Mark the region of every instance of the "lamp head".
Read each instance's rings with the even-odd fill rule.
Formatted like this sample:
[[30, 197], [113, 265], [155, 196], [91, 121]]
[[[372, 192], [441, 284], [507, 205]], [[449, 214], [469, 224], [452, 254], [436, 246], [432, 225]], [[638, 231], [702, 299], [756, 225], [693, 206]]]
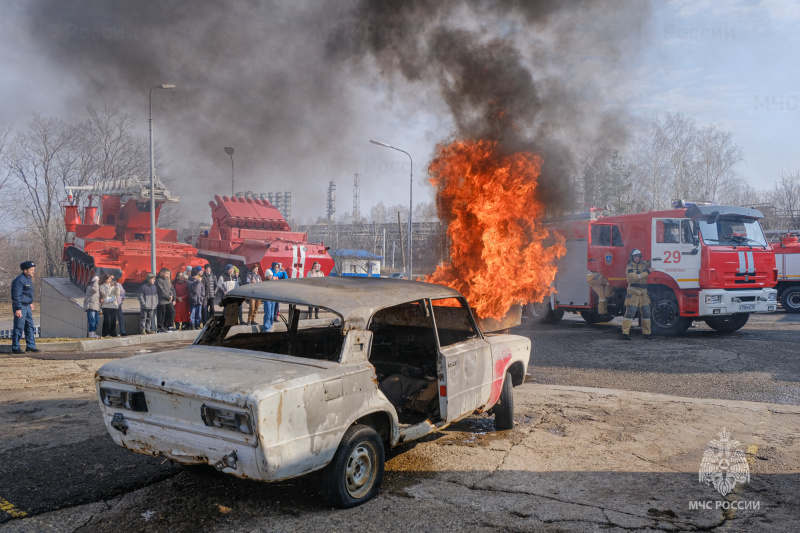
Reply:
[[224, 152], [225, 151], [227, 155], [232, 156], [234, 153], [234, 147], [232, 146], [227, 146], [225, 147], [224, 148]]

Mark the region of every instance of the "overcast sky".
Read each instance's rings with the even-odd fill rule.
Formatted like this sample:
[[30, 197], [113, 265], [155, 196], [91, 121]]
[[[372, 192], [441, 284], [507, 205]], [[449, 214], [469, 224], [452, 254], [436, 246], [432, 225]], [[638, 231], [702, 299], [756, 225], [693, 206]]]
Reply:
[[[275, 64], [286, 71], [284, 89], [297, 94], [303, 108], [283, 117], [291, 143], [253, 138], [248, 122], [261, 101], [270, 101], [270, 92], [250, 93], [234, 69], [215, 78], [212, 71], [185, 75], [183, 59], [196, 43], [190, 41], [158, 50], [176, 74], [174, 79], [143, 79], [134, 89], [116, 90], [126, 79], [96, 92], [97, 81], [87, 90], [87, 72], [76, 68], [70, 59], [42, 48], [41, 41], [74, 38], [103, 48], [102, 24], [95, 21], [80, 30], [66, 23], [26, 23], [33, 2], [3, 3], [0, 44], [3, 66], [0, 72], [0, 121], [15, 126], [24, 125], [35, 111], [69, 120], [79, 118], [86, 103], [102, 100], [123, 107], [138, 116], [142, 135], [147, 133], [147, 88], [160, 83], [176, 83], [179, 88], [153, 95], [157, 140], [167, 153], [168, 167], [161, 171], [179, 179], [177, 194], [204, 210], [212, 194], [228, 194], [230, 161], [222, 146], [236, 145], [237, 184], [256, 191], [293, 190], [294, 213], [303, 219], [324, 214], [327, 185], [332, 179], [337, 185], [337, 214], [351, 211], [353, 174], [361, 175], [361, 212], [380, 201], [387, 205], [408, 202], [409, 167], [407, 155], [367, 143], [371, 137], [401, 147], [414, 157], [414, 202], [434, 199], [424, 176], [436, 143], [452, 137], [453, 120], [438, 94], [409, 84], [399, 77], [358, 76], [358, 72], [342, 75], [324, 87], [307, 87], [301, 72], [308, 50], [319, 43], [320, 28], [300, 17], [287, 16], [287, 37], [294, 45], [282, 61], [268, 51], [258, 56], [268, 70]], [[653, 3], [633, 60], [622, 65], [627, 71], [613, 99], [622, 99], [630, 112], [630, 128], [633, 133], [655, 112], [680, 112], [695, 119], [700, 126], [715, 124], [732, 131], [734, 141], [744, 149], [745, 161], [739, 171], [754, 188], [769, 188], [783, 170], [800, 168], [800, 152], [797, 148], [800, 113], [800, 65], [797, 28], [800, 21], [800, 2], [773, 0], [675, 0]], [[182, 97], [206, 91], [198, 79], [205, 79], [215, 90], [189, 120], [192, 108], [180, 107], [183, 116], [175, 116]], [[205, 114], [203, 109], [216, 109], [222, 94], [243, 106], [238, 114]], [[149, 28], [133, 26], [114, 29], [136, 44], [149, 37]], [[240, 50], [232, 51], [223, 64], [234, 65]], [[216, 11], [191, 16], [216, 17], [223, 4], [213, 4]], [[213, 177], [212, 186], [205, 186], [200, 173]], [[202, 147], [205, 159], [198, 165], [198, 146]], [[340, 100], [336, 94], [347, 91], [349, 97]], [[247, 43], [245, 34], [236, 43]], [[284, 9], [293, 4], [277, 2]]]

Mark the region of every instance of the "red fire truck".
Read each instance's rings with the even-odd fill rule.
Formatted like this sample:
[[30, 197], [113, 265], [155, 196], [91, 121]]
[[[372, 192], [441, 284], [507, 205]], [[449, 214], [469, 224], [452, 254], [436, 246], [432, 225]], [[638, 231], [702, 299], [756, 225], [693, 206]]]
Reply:
[[777, 283], [775, 287], [778, 292], [778, 297], [784, 310], [791, 313], [800, 313], [800, 243], [796, 234], [788, 234], [781, 237], [779, 242], [771, 245], [776, 257], [777, 273]]
[[[694, 320], [703, 320], [716, 331], [731, 332], [744, 326], [751, 313], [775, 311], [777, 304], [775, 253], [767, 243], [759, 221], [764, 216], [753, 208], [690, 204], [678, 201], [675, 209], [625, 215], [601, 216], [599, 212], [549, 222], [548, 228], [565, 236], [567, 252], [560, 262], [549, 301], [527, 307], [536, 319], [551, 323], [558, 322], [565, 312], [580, 313], [588, 323], [606, 322], [624, 314], [624, 301], [627, 288], [626, 269], [631, 249], [640, 249], [646, 261], [650, 259], [652, 272], [648, 278], [648, 291], [651, 298], [652, 330], [657, 335], [673, 336], [684, 332]], [[590, 288], [587, 278], [601, 274], [607, 281], [613, 294], [607, 298], [607, 314], [598, 313], [598, 295]]]

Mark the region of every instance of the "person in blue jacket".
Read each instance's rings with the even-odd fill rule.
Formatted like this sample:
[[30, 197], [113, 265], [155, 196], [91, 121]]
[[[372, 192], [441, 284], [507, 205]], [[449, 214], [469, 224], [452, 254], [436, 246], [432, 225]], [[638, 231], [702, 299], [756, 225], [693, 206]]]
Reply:
[[[32, 312], [34, 308], [34, 298], [33, 277], [35, 273], [35, 263], [31, 261], [24, 261], [20, 266], [22, 273], [12, 281], [11, 288], [12, 306], [14, 314], [14, 328], [12, 334], [12, 353], [21, 354], [25, 352], [40, 352], [36, 347], [34, 337], [35, 333]], [[26, 351], [21, 350], [20, 341], [24, 331], [26, 342]]]
[[[273, 262], [270, 269], [273, 273], [273, 280], [278, 280], [289, 279], [286, 272], [283, 268], [281, 263], [277, 262]], [[277, 320], [280, 312], [280, 303], [275, 301], [274, 310], [274, 319]]]

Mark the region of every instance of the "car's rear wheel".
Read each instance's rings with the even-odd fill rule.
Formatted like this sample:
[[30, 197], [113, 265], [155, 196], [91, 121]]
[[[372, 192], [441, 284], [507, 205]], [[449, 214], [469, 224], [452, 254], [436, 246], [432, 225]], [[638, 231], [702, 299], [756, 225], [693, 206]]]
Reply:
[[385, 457], [383, 443], [375, 430], [369, 426], [355, 425], [347, 430], [331, 462], [325, 469], [322, 476], [324, 495], [331, 505], [341, 508], [353, 507], [367, 502], [378, 493], [383, 478]]
[[737, 330], [743, 327], [748, 321], [750, 314], [748, 313], [737, 313], [732, 315], [708, 318], [705, 319], [707, 325], [718, 332], [729, 333]]
[[510, 373], [506, 373], [502, 390], [497, 404], [492, 408], [495, 418], [495, 430], [500, 431], [513, 429], [514, 425], [513, 415], [514, 409], [513, 386], [512, 377]]

